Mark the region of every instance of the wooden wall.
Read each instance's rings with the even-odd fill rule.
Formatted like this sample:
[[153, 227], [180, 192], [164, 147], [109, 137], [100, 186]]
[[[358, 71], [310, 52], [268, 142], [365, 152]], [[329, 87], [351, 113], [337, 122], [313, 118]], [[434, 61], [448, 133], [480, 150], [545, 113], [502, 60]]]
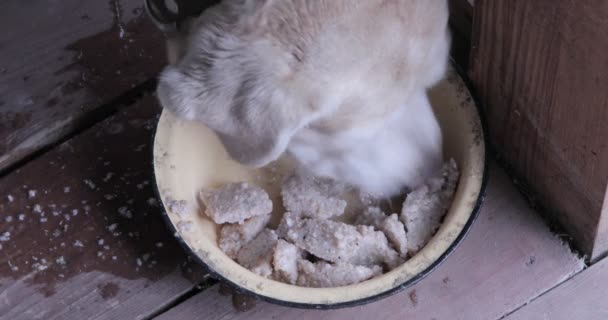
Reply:
[[608, 178], [608, 1], [604, 0], [479, 0], [475, 1], [470, 74], [487, 114], [492, 141], [501, 156], [512, 168], [515, 175], [528, 185], [540, 204], [572, 235], [577, 246], [593, 259], [603, 256], [608, 250], [608, 208], [602, 208], [606, 194]]

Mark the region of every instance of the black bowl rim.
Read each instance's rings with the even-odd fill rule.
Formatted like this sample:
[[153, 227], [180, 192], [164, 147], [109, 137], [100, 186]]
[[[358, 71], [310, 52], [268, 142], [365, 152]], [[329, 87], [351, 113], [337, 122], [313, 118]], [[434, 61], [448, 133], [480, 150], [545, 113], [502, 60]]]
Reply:
[[[163, 219], [178, 241], [185, 251], [206, 270], [211, 277], [229, 285], [240, 293], [244, 294], [269, 303], [292, 308], [326, 310], [346, 308], [361, 306], [367, 304], [380, 300], [402, 291], [414, 285], [434, 271], [438, 267], [449, 257], [462, 242], [469, 232], [473, 224], [477, 220], [481, 207], [484, 202], [486, 194], [486, 188], [489, 176], [489, 166], [488, 133], [485, 115], [484, 111], [480, 104], [473, 86], [463, 70], [451, 59], [451, 64], [467, 88], [476, 108], [482, 127], [484, 150], [484, 158], [482, 178], [479, 194], [471, 215], [460, 233], [444, 253], [427, 268], [412, 278], [397, 286], [391, 289], [366, 298], [344, 302], [328, 304], [320, 304], [302, 303], [282, 300], [269, 297], [246, 289], [231, 281], [213, 270], [196, 254], [179, 234], [163, 206], [160, 206]], [[154, 192], [158, 199], [162, 202], [156, 176], [156, 167], [153, 165], [154, 177]], [[152, 138], [152, 145], [154, 146], [158, 125], [154, 127]]]

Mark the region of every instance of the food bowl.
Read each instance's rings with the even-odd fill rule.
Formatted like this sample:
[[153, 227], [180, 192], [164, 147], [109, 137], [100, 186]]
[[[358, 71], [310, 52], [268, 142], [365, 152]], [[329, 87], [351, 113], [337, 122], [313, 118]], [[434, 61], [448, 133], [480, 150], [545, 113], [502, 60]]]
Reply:
[[248, 181], [264, 187], [269, 193], [275, 204], [275, 224], [282, 213], [278, 205], [280, 183], [276, 173], [287, 172], [292, 166], [292, 161], [286, 157], [281, 159], [271, 169], [250, 169], [231, 160], [214, 133], [203, 125], [176, 119], [169, 111], [163, 111], [158, 124], [154, 144], [154, 165], [157, 188], [165, 210], [164, 214], [168, 224], [185, 248], [216, 278], [232, 285], [242, 292], [248, 293], [269, 302], [293, 307], [327, 309], [360, 305], [380, 299], [412, 285], [433, 271], [455, 248], [463, 239], [476, 217], [482, 201], [487, 172], [484, 128], [479, 111], [464, 81], [454, 69], [450, 69], [447, 78], [430, 92], [431, 101], [441, 126], [445, 144], [445, 155], [455, 159], [461, 169], [461, 177], [452, 203], [439, 230], [424, 248], [402, 265], [387, 273], [357, 284], [334, 288], [307, 288], [290, 285], [261, 277], [239, 265], [220, 250], [217, 243], [219, 228], [201, 213], [198, 192], [204, 188], [213, 188], [229, 182]]

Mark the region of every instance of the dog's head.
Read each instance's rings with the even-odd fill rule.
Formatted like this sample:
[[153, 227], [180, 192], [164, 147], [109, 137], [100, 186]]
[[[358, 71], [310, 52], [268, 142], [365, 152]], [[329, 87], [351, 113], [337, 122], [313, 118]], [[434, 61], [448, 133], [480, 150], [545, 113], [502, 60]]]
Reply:
[[[375, 0], [364, 1], [338, 0], [307, 1], [303, 0], [225, 0], [184, 25], [183, 30], [169, 41], [171, 64], [160, 74], [158, 96], [162, 106], [181, 118], [203, 123], [216, 133], [232, 158], [246, 165], [263, 166], [276, 159], [287, 150], [294, 137], [303, 129], [316, 131], [330, 140], [337, 137], [353, 137], [340, 140], [337, 149], [357, 148], [358, 131], [373, 135], [369, 128], [391, 118], [397, 110], [403, 108], [442, 77], [446, 67], [449, 39], [446, 34], [447, 8], [444, 1], [415, 0], [410, 2]], [[435, 120], [414, 121], [417, 116], [413, 107], [407, 123], [420, 126], [420, 132], [425, 132], [427, 125], [438, 131]], [[411, 170], [423, 167], [427, 157], [411, 154]], [[327, 156], [333, 167], [340, 167], [340, 162], [351, 161], [345, 157]], [[387, 140], [412, 144], [417, 135], [413, 134], [397, 140], [390, 136]], [[371, 157], [358, 159], [366, 163], [365, 167], [373, 171], [375, 161]], [[320, 148], [324, 140], [310, 140], [310, 149]], [[352, 171], [346, 175], [335, 174], [337, 179], [358, 174]], [[410, 181], [395, 181], [392, 185], [408, 185]], [[304, 163], [328, 163], [320, 159]], [[313, 173], [324, 171], [310, 168]], [[326, 154], [339, 154], [330, 150]], [[441, 150], [436, 145], [431, 150]]]

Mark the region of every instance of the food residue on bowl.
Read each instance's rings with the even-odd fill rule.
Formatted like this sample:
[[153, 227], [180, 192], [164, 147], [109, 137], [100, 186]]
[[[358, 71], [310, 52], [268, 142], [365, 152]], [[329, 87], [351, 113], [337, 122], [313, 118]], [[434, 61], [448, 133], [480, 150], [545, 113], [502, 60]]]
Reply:
[[262, 188], [245, 182], [227, 184], [217, 189], [201, 191], [201, 200], [205, 206], [205, 214], [221, 227], [218, 244], [226, 255], [244, 267], [261, 276], [294, 285], [309, 287], [336, 287], [359, 283], [396, 268], [422, 249], [438, 230], [454, 196], [459, 176], [459, 171], [455, 161], [451, 160], [446, 162], [438, 175], [430, 179], [422, 186], [407, 194], [400, 213], [388, 212], [379, 205], [380, 201], [360, 192], [358, 212], [352, 217], [346, 217], [347, 201], [341, 197], [350, 187], [325, 179], [315, 178], [296, 171], [284, 179], [281, 192], [282, 202], [285, 211], [276, 231], [269, 228], [273, 207], [279, 207]]

